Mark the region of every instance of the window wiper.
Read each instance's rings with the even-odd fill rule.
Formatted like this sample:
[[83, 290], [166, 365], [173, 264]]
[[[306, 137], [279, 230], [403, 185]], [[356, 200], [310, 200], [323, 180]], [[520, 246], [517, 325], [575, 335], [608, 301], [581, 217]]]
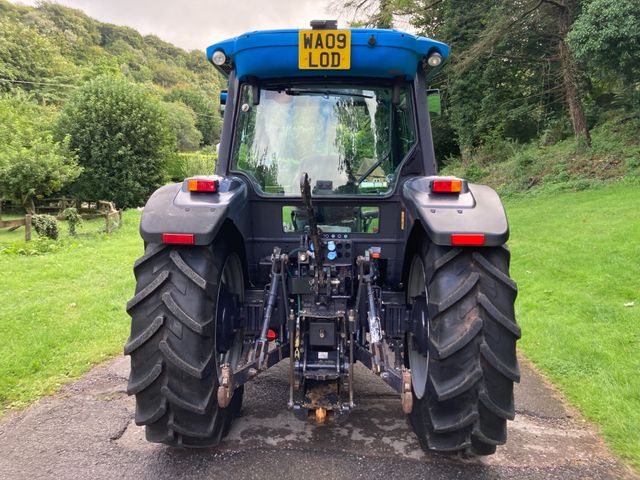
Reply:
[[375, 96], [356, 93], [352, 93], [330, 90], [322, 90], [300, 89], [286, 89], [285, 92], [286, 94], [291, 96], [312, 95], [335, 96], [357, 97], [371, 99]]

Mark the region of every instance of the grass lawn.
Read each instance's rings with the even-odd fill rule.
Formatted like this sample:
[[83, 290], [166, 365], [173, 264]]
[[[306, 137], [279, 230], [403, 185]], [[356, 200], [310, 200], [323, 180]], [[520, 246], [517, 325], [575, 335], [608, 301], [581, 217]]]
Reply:
[[520, 285], [516, 311], [524, 334], [519, 346], [588, 418], [601, 426], [601, 431], [614, 450], [640, 469], [640, 185], [618, 184], [600, 189], [508, 201], [506, 206], [511, 226], [512, 275]]
[[139, 211], [125, 212], [122, 228], [109, 235], [96, 233], [104, 223], [102, 219], [85, 223], [81, 233], [75, 240], [66, 236], [66, 224], [61, 222], [62, 239], [58, 242], [25, 242], [20, 240], [24, 234], [23, 229], [11, 233], [0, 229], [0, 252], [4, 246], [15, 252], [21, 249], [28, 253], [44, 251], [43, 255], [20, 255], [13, 253], [0, 253], [0, 413], [7, 408], [21, 408], [40, 396], [54, 392], [61, 384], [85, 372], [93, 365], [121, 351], [128, 334], [129, 318], [123, 308], [134, 292], [133, 263], [142, 253], [142, 241], [138, 235]]

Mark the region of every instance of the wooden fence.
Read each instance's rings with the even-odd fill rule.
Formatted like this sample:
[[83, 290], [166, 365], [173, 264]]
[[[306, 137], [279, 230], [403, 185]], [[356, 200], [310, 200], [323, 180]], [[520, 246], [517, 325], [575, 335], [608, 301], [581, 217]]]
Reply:
[[[111, 202], [99, 201], [96, 205], [97, 208], [103, 207], [105, 211], [82, 213], [80, 215], [83, 220], [100, 218], [104, 218], [105, 222], [105, 230], [109, 235], [114, 229], [114, 223], [118, 223], [116, 228], [122, 224], [122, 210], [117, 210]], [[24, 218], [9, 220], [0, 220], [0, 229], [7, 228], [11, 230], [15, 230], [23, 226], [25, 227], [25, 241], [31, 241], [32, 233], [32, 219], [33, 215], [27, 214]], [[54, 217], [58, 220], [67, 220], [63, 215], [57, 215]]]

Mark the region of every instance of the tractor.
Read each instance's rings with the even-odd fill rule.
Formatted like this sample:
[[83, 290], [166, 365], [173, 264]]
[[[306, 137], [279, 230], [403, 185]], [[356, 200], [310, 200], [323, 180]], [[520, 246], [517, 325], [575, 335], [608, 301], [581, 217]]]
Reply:
[[328, 425], [345, 420], [358, 401], [354, 386], [354, 364], [359, 361], [397, 393], [399, 402], [423, 450], [487, 456], [506, 441], [506, 423], [514, 418], [513, 386], [520, 376], [515, 345], [521, 334], [513, 311], [518, 288], [509, 276], [508, 225], [503, 205], [494, 189], [452, 176], [438, 176], [430, 120], [440, 109], [439, 91], [427, 88], [449, 55], [449, 46], [431, 39], [387, 29], [339, 29], [335, 20], [312, 21], [310, 28], [250, 32], [208, 47], [207, 59], [229, 82], [220, 96], [223, 121], [216, 171], [159, 188], [148, 200], [139, 224], [146, 251], [135, 263], [136, 291], [126, 308], [132, 318], [131, 333], [123, 351], [132, 358], [127, 392], [136, 398], [135, 422], [145, 426], [147, 440], [177, 447], [212, 447], [222, 441], [241, 409], [245, 384], [288, 358], [288, 408], [302, 421]]

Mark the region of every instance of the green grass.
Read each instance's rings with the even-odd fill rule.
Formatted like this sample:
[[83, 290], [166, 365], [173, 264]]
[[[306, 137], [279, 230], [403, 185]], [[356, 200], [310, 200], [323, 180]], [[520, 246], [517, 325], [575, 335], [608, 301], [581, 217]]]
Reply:
[[[74, 239], [66, 237], [58, 242], [50, 241], [23, 243], [0, 230], [0, 245], [13, 247], [0, 254], [0, 270], [2, 274], [2, 288], [0, 292], [0, 412], [9, 408], [23, 407], [42, 395], [53, 393], [62, 384], [84, 373], [93, 365], [122, 351], [129, 330], [129, 319], [124, 309], [126, 302], [134, 292], [133, 263], [142, 253], [142, 242], [137, 233], [139, 215], [138, 211], [127, 211], [124, 216], [123, 227], [110, 235], [95, 233], [82, 235]], [[21, 246], [36, 253], [47, 252], [39, 255], [22, 255], [12, 248]], [[93, 224], [87, 224], [85, 230], [93, 229]]]
[[584, 414], [588, 419], [597, 423], [606, 439], [616, 452], [640, 469], [640, 186], [622, 183], [595, 190], [509, 200], [506, 205], [511, 227], [512, 275], [520, 285], [516, 314], [524, 332], [519, 347], [566, 395]]

